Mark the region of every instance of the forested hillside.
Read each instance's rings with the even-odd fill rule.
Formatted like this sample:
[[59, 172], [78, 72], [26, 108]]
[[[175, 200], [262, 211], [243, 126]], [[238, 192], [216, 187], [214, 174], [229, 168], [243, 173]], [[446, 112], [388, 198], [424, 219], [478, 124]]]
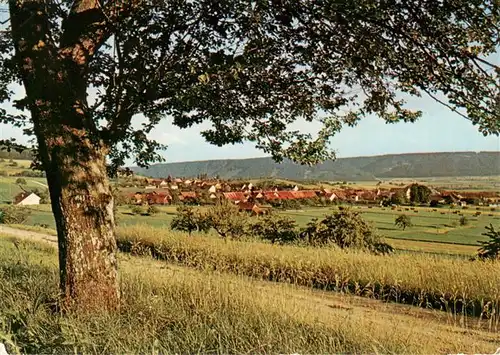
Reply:
[[308, 179], [321, 180], [372, 180], [379, 178], [423, 177], [458, 176], [481, 176], [500, 175], [500, 152], [443, 152], [439, 153], [426, 153], [396, 154], [364, 157], [344, 158], [326, 162], [312, 167], [296, 165], [288, 160], [281, 164], [276, 164], [269, 158], [262, 158], [227, 160], [216, 160], [160, 164], [154, 165], [147, 169], [135, 167], [131, 169], [143, 175], [155, 177], [177, 176], [190, 177], [195, 177], [202, 174], [224, 178], [254, 178], [267, 177], [284, 178], [296, 180]]

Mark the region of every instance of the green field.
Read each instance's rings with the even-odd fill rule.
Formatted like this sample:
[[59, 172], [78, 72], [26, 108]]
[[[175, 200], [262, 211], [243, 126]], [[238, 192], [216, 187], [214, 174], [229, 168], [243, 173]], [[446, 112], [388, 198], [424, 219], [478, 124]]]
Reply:
[[[388, 243], [401, 250], [448, 254], [473, 255], [479, 247], [478, 241], [488, 240], [482, 234], [490, 223], [497, 227], [500, 223], [500, 212], [483, 211], [479, 217], [473, 216], [475, 209], [465, 210], [459, 212], [468, 218], [468, 225], [460, 226], [458, 222], [461, 215], [453, 214], [453, 210], [446, 208], [434, 210], [430, 208], [416, 208], [417, 212], [404, 208], [399, 211], [388, 208], [359, 206], [353, 207], [362, 213], [364, 218], [373, 222], [381, 234], [387, 238]], [[117, 220], [120, 227], [144, 224], [161, 229], [170, 228], [170, 223], [175, 214], [176, 206], [165, 206], [159, 207], [160, 212], [153, 216], [132, 215], [130, 206], [119, 206]], [[338, 208], [309, 208], [302, 210], [281, 211], [280, 213], [296, 220], [299, 226], [303, 226], [314, 217], [320, 217]], [[30, 225], [45, 224], [51, 228], [55, 228], [54, 220], [49, 205], [30, 206], [31, 213], [26, 224]], [[395, 218], [402, 213], [410, 215], [415, 226], [402, 230], [394, 225]]]
[[[15, 196], [24, 190], [16, 183], [17, 177], [0, 177], [0, 203], [11, 203]], [[29, 191], [36, 188], [36, 189], [43, 190], [47, 188], [47, 183], [45, 178], [23, 177], [27, 184], [22, 186], [24, 189]]]
[[[447, 208], [434, 210], [430, 208], [417, 208], [417, 212], [404, 208], [393, 210], [389, 208], [374, 207], [372, 208], [359, 207], [353, 207], [361, 212], [364, 218], [373, 222], [382, 234], [390, 238], [449, 243], [454, 243], [468, 245], [478, 245], [477, 240], [487, 240], [480, 234], [484, 232], [484, 227], [491, 223], [495, 225], [500, 223], [500, 213], [496, 212], [487, 212], [483, 211], [479, 217], [474, 217], [475, 210], [459, 210], [468, 219], [469, 224], [463, 227], [458, 225], [460, 215], [452, 213], [455, 211]], [[308, 209], [301, 211], [287, 211], [282, 213], [295, 219], [299, 225], [305, 225], [312, 217], [320, 217], [329, 211], [323, 207], [315, 209]], [[403, 231], [394, 225], [395, 218], [402, 213], [411, 216], [414, 226]]]

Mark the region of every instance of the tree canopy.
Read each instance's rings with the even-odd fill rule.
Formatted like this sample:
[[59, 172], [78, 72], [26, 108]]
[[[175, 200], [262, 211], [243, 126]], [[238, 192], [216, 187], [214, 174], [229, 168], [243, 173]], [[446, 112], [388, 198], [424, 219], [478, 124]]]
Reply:
[[[415, 121], [421, 113], [405, 106], [404, 95], [430, 95], [471, 121], [484, 134], [499, 134], [500, 128], [499, 65], [490, 59], [499, 46], [499, 4], [494, 0], [398, 1], [394, 0], [330, 1], [295, 1], [173, 0], [89, 1], [9, 0], [10, 18], [0, 36], [0, 101], [7, 101], [12, 97], [9, 84], [21, 82], [20, 66], [15, 62], [14, 47], [22, 44], [22, 36], [12, 38], [10, 28], [26, 26], [20, 21], [23, 11], [29, 11], [43, 35], [32, 50], [36, 55], [45, 58], [42, 64], [55, 74], [67, 62], [49, 59], [72, 56], [68, 51], [75, 43], [82, 47], [88, 65], [81, 71], [82, 81], [63, 88], [70, 91], [83, 84], [90, 98], [82, 103], [85, 107], [85, 118], [92, 122], [92, 135], [110, 147], [109, 157], [115, 166], [122, 165], [125, 159], [132, 157], [142, 166], [158, 158], [157, 150], [162, 145], [146, 136], [162, 118], [169, 117], [174, 125], [185, 128], [208, 121], [212, 127], [201, 132], [208, 142], [218, 145], [237, 143], [249, 140], [278, 160], [286, 157], [299, 162], [314, 163], [333, 156], [327, 141], [344, 125], [354, 125], [367, 114], [376, 114], [388, 122]], [[316, 136], [292, 129], [297, 120], [322, 122], [322, 127]], [[0, 111], [2, 122], [30, 127], [28, 117]], [[33, 96], [29, 94], [15, 103], [16, 108], [25, 109], [32, 104]], [[39, 94], [52, 101], [61, 91], [47, 90]], [[146, 118], [142, 124], [135, 123], [139, 114]]]

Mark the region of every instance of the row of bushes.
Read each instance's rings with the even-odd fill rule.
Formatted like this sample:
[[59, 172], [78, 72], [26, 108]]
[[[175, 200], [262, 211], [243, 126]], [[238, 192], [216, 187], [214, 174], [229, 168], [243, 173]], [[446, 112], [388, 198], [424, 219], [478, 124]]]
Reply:
[[356, 295], [438, 309], [484, 316], [490, 316], [495, 312], [500, 311], [500, 262], [478, 262], [425, 255], [401, 254], [378, 256], [358, 250], [345, 251], [335, 247], [322, 248], [302, 247], [290, 245], [275, 245], [254, 241], [223, 240], [208, 237], [186, 238], [185, 234], [143, 226], [134, 226], [118, 229], [118, 245], [121, 250], [139, 255], [146, 255], [200, 269], [215, 270], [249, 276], [272, 281], [291, 283], [304, 286], [351, 293]]
[[207, 232], [211, 229], [215, 230], [222, 238], [227, 239], [257, 238], [279, 244], [296, 243], [317, 246], [335, 244], [342, 248], [354, 248], [368, 250], [377, 253], [387, 253], [393, 251], [392, 247], [382, 241], [381, 237], [373, 225], [362, 218], [360, 213], [347, 208], [334, 212], [319, 219], [315, 218], [310, 221], [305, 228], [299, 229], [296, 222], [291, 218], [272, 213], [256, 218], [251, 218], [244, 212], [240, 212], [237, 206], [225, 201], [221, 201], [203, 213], [190, 207], [179, 207], [176, 215], [171, 224], [172, 229], [186, 232], [190, 234], [194, 231]]

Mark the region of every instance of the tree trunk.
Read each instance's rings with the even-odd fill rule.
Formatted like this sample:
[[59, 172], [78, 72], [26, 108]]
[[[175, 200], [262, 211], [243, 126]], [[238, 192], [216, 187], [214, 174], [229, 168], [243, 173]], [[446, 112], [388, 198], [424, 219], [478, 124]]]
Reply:
[[69, 152], [67, 148], [74, 145], [71, 141], [64, 143], [65, 149], [60, 150], [55, 147], [49, 150], [50, 163], [46, 169], [53, 211], [56, 223], [58, 236], [60, 275], [60, 284], [65, 308], [92, 310], [109, 310], [119, 307], [119, 292], [117, 275], [116, 246], [114, 230], [113, 198], [106, 174], [105, 157], [106, 150], [89, 143], [87, 149]]
[[46, 173], [58, 235], [60, 278], [60, 284], [65, 308], [89, 310], [110, 310], [119, 307], [119, 292], [117, 275], [116, 244], [114, 232], [113, 198], [107, 177], [106, 158], [109, 149], [102, 141], [87, 104], [87, 78], [89, 61], [97, 46], [95, 42], [103, 32], [97, 31], [97, 37], [87, 34], [99, 18], [94, 16], [95, 12], [102, 14], [96, 1], [74, 1], [70, 18], [65, 21], [65, 34], [62, 38], [60, 48], [51, 42], [51, 24], [47, 12], [47, 0], [9, 0], [13, 41], [16, 54], [15, 58], [27, 95], [24, 105], [31, 110], [34, 132], [38, 141], [39, 157]]

